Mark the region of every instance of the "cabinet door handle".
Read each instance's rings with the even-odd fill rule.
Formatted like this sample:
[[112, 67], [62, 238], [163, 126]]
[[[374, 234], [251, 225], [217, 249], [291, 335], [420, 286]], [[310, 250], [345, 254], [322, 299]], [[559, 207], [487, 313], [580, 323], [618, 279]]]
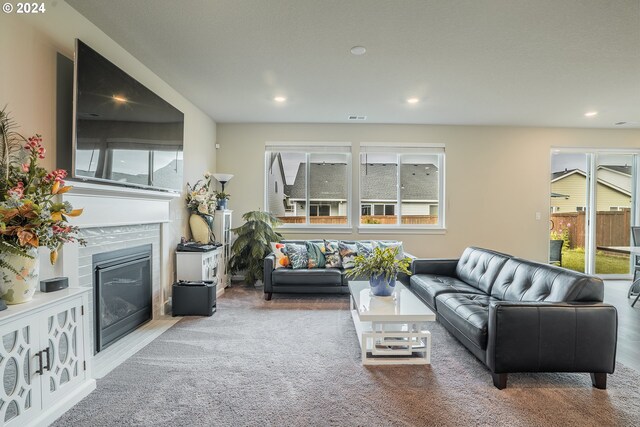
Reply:
[[40, 351], [36, 353], [36, 355], [38, 358], [38, 368], [35, 372], [38, 374], [42, 375], [44, 372], [43, 368], [42, 351]]
[[45, 367], [43, 368], [49, 371], [51, 370], [51, 362], [50, 347], [48, 347], [43, 351], [46, 353], [47, 357], [47, 363]]

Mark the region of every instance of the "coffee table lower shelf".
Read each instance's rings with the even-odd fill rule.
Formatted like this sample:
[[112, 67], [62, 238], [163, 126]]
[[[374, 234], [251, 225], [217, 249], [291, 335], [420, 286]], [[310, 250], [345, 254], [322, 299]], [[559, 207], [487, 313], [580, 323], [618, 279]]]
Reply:
[[431, 333], [423, 329], [425, 322], [380, 321], [376, 322], [361, 321], [356, 309], [352, 307], [351, 312], [360, 345], [363, 365], [398, 365], [415, 364], [419, 365], [430, 364], [431, 350]]

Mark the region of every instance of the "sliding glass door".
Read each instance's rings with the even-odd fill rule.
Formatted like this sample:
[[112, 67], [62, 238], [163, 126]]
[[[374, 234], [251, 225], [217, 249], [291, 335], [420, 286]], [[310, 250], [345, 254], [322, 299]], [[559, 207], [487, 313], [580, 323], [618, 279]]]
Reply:
[[599, 275], [622, 274], [629, 274], [630, 270], [629, 254], [620, 249], [630, 246], [630, 230], [633, 207], [632, 187], [634, 154], [597, 154], [595, 173], [596, 178], [595, 195], [595, 220], [594, 227], [596, 248], [595, 253], [595, 273]]
[[563, 240], [560, 264], [565, 268], [609, 277], [626, 276], [630, 273], [630, 260], [628, 248], [630, 244], [630, 226], [636, 223], [637, 200], [635, 196], [638, 173], [638, 153], [627, 151], [612, 151], [583, 150], [553, 151], [551, 158], [550, 212], [550, 261], [557, 260], [553, 253], [558, 244], [555, 240]]

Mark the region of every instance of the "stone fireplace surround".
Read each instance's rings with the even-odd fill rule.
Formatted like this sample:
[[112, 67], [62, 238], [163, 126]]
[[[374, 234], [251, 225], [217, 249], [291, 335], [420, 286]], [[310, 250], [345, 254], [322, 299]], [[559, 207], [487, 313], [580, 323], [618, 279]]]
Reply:
[[[87, 241], [87, 245], [66, 244], [61, 252], [59, 262], [61, 270], [58, 274], [68, 277], [70, 287], [93, 287], [92, 255], [144, 244], [152, 244], [152, 321], [114, 343], [93, 357], [92, 370], [95, 378], [100, 378], [178, 321], [164, 315], [168, 310], [171, 286], [173, 279], [173, 249], [179, 237], [172, 227], [171, 205], [181, 196], [179, 194], [137, 189], [115, 187], [83, 182], [68, 182], [74, 188], [63, 196], [63, 200], [68, 201], [76, 208], [84, 208], [83, 215], [73, 219], [73, 224], [80, 227], [80, 235]], [[88, 310], [90, 327], [93, 331], [95, 309], [92, 290]], [[93, 333], [90, 348], [94, 348]]]

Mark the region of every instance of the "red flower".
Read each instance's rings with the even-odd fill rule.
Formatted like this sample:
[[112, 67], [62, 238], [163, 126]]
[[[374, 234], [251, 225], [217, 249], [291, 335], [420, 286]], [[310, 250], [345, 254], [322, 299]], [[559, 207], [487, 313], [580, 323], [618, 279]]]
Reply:
[[29, 171], [30, 165], [27, 163], [21, 165], [21, 168], [23, 172], [28, 173]]

